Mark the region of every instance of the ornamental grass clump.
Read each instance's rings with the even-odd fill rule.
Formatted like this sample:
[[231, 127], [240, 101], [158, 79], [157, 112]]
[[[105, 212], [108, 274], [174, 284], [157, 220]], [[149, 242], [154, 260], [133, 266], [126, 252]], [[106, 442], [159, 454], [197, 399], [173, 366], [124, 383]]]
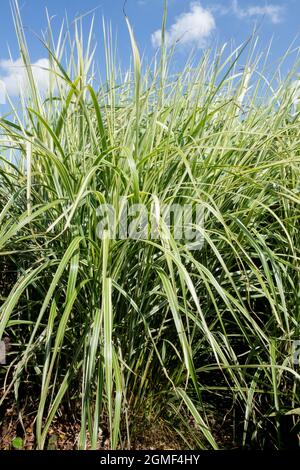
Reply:
[[[104, 41], [98, 48], [105, 50], [105, 79], [98, 76], [92, 30], [85, 37], [79, 18], [71, 31], [61, 30], [56, 40], [50, 26], [43, 42], [48, 55], [49, 91], [41, 94], [31, 64], [18, 4], [12, 4], [21, 57], [27, 75], [26, 87], [21, 87], [19, 102], [9, 101], [11, 111], [0, 119], [0, 184], [0, 245], [1, 283], [0, 338], [9, 337], [11, 346], [2, 381], [1, 406], [13, 398], [23, 415], [30, 413], [35, 426], [36, 448], [45, 448], [54, 421], [62, 415], [81, 424], [77, 448], [99, 448], [99, 431], [106, 431], [111, 449], [131, 447], [141, 426], [154, 425], [177, 433], [185, 448], [206, 449], [229, 447], [281, 448], [298, 441], [300, 398], [296, 341], [300, 340], [299, 235], [300, 122], [295, 97], [295, 68], [282, 80], [279, 67], [271, 78], [267, 73], [267, 58], [256, 55], [257, 45], [255, 38], [232, 51], [225, 47], [216, 53], [204, 52], [197, 63], [191, 58], [184, 69], [175, 73], [171, 60], [177, 49], [162, 46], [149, 66], [142, 62], [131, 25], [127, 20], [132, 53], [132, 68], [121, 72], [110, 32], [104, 25]], [[189, 231], [196, 237], [196, 244], [177, 229], [183, 219], [179, 210], [165, 222], [162, 208], [172, 207], [190, 208]], [[128, 225], [138, 229], [142, 219], [133, 214], [142, 207], [148, 216], [145, 232], [135, 237], [123, 226], [125, 205], [130, 213]], [[104, 223], [102, 208], [109, 207], [114, 216]], [[122, 236], [114, 236], [114, 229], [122, 224]], [[194, 217], [200, 207], [201, 218]]]

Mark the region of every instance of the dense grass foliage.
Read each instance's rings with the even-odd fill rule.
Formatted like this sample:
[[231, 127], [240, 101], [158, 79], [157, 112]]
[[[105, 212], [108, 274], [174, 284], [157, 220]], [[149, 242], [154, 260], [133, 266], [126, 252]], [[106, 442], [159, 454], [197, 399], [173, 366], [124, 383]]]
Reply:
[[[129, 448], [141, 423], [155, 423], [178, 432], [187, 448], [222, 448], [222, 432], [216, 432], [216, 424], [225, 421], [224, 433], [234, 428], [232, 445], [281, 448], [299, 432], [299, 369], [293, 358], [292, 341], [300, 339], [299, 254], [299, 234], [300, 120], [294, 105], [293, 72], [282, 81], [279, 69], [266, 79], [266, 59], [255, 55], [255, 40], [228, 53], [228, 46], [214, 55], [204, 52], [197, 65], [192, 59], [179, 74], [171, 74], [173, 50], [160, 49], [150, 67], [141, 64], [139, 52], [129, 23], [129, 41], [132, 47], [132, 70], [120, 73], [110, 31], [105, 31], [102, 47], [105, 51], [106, 79], [96, 86], [92, 37], [83, 37], [80, 22], [75, 23], [75, 33], [61, 31], [56, 43], [50, 28], [44, 44], [50, 59], [48, 94], [42, 97], [35, 83], [17, 3], [14, 14], [21, 54], [28, 76], [28, 87], [22, 91], [18, 104], [11, 103], [11, 113], [0, 120], [1, 136], [0, 260], [2, 275], [0, 337], [9, 337], [12, 344], [1, 400], [2, 405], [12, 393], [26, 415], [26, 392], [36, 399], [33, 414], [38, 448], [44, 448], [53, 419], [61, 412], [81, 423], [78, 448], [97, 448], [99, 429], [107, 429], [111, 447]], [[167, 227], [159, 223], [159, 237], [151, 240], [97, 238], [98, 207], [105, 202], [114, 206], [118, 214], [120, 197], [130, 204], [141, 203], [158, 212], [161, 204], [180, 203], [200, 204], [204, 211], [204, 226], [195, 228], [205, 237], [202, 249], [192, 250], [180, 240], [165, 236]], [[8, 266], [10, 273], [6, 288], [2, 287]]]

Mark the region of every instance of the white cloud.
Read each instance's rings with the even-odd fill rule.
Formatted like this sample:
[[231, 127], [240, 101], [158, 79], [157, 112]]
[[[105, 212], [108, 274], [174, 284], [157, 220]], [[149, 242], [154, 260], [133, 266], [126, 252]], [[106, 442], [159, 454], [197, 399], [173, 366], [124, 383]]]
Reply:
[[[181, 45], [194, 45], [200, 48], [204, 48], [212, 32], [216, 27], [214, 18], [211, 12], [207, 9], [203, 8], [199, 2], [194, 2], [190, 4], [190, 11], [182, 14], [176, 18], [176, 20], [166, 32], [166, 45], [170, 46], [179, 40]], [[161, 45], [161, 30], [158, 30], [153, 33], [151, 38], [153, 46], [157, 47]]]
[[[28, 81], [26, 69], [21, 58], [14, 60], [0, 60], [0, 80], [2, 84], [9, 96], [15, 96], [19, 94], [20, 90], [26, 94], [26, 88], [28, 88]], [[32, 64], [32, 71], [37, 86], [41, 93], [43, 93], [47, 91], [49, 84], [49, 60], [46, 58], [41, 58]]]
[[257, 5], [249, 6], [245, 8], [240, 7], [238, 0], [232, 0], [232, 10], [237, 17], [242, 18], [261, 16], [267, 17], [273, 24], [277, 24], [281, 22], [283, 18], [284, 7], [280, 5], [268, 4], [261, 6]]

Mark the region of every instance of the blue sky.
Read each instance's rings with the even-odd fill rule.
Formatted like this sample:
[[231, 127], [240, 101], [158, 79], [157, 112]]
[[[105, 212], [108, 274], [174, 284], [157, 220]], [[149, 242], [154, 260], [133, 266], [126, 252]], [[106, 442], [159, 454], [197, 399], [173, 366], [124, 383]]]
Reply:
[[[169, 0], [167, 39], [169, 45], [180, 38], [177, 56], [177, 63], [183, 63], [192, 48], [198, 49], [200, 54], [205, 47], [232, 41], [238, 44], [249, 38], [255, 24], [259, 24], [260, 48], [266, 47], [273, 37], [271, 60], [276, 62], [296, 38], [295, 46], [300, 46], [299, 36], [300, 28], [300, 0]], [[101, 50], [101, 20], [102, 16], [112, 24], [113, 31], [118, 35], [118, 56], [125, 67], [130, 56], [130, 45], [123, 13], [124, 0], [18, 0], [21, 10], [30, 48], [32, 62], [42, 63], [46, 55], [34, 33], [39, 35], [46, 27], [45, 8], [53, 18], [54, 29], [58, 29], [66, 13], [70, 21], [76, 16], [95, 9], [96, 21], [95, 34], [100, 52]], [[126, 9], [135, 33], [141, 51], [147, 58], [151, 56], [159, 44], [159, 31], [161, 23], [163, 7], [163, 0], [127, 0]], [[8, 61], [9, 56], [8, 45], [13, 58], [16, 62], [19, 56], [10, 7], [10, 0], [1, 0], [0, 57], [0, 80], [5, 80], [8, 85], [13, 77]], [[87, 28], [91, 15], [84, 19]]]

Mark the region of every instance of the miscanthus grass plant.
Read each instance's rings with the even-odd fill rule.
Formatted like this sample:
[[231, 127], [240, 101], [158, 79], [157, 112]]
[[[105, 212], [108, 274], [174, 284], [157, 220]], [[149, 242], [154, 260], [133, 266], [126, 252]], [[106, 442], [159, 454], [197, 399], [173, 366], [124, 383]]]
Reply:
[[[133, 67], [121, 72], [110, 29], [104, 26], [104, 40], [100, 46], [105, 52], [106, 78], [98, 84], [92, 31], [84, 38], [80, 18], [71, 30], [62, 30], [56, 40], [49, 27], [43, 42], [49, 58], [49, 90], [42, 96], [35, 80], [17, 2], [12, 5], [22, 61], [27, 75], [27, 86], [21, 89], [18, 103], [10, 102], [11, 112], [0, 119], [1, 133], [0, 268], [17, 273], [1, 298], [0, 337], [9, 337], [12, 345], [0, 404], [13, 394], [17, 405], [27, 392], [35, 397], [34, 419], [37, 448], [44, 449], [53, 420], [61, 413], [80, 422], [79, 449], [99, 447], [99, 430], [107, 429], [111, 448], [129, 448], [134, 441], [141, 422], [176, 431], [187, 448], [216, 449], [223, 446], [222, 434], [233, 428], [230, 446], [285, 447], [287, 438], [296, 442], [299, 429], [299, 370], [292, 342], [300, 339], [299, 252], [299, 200], [300, 124], [295, 84], [297, 65], [282, 79], [279, 66], [270, 77], [265, 56], [256, 55], [256, 38], [230, 52], [227, 46], [215, 53], [205, 51], [196, 65], [192, 58], [180, 73], [172, 73], [173, 48], [164, 47], [165, 12], [162, 30], [162, 46], [149, 66], [142, 63], [132, 28], [127, 20]], [[160, 205], [186, 202], [203, 207], [203, 225], [194, 228], [203, 236], [203, 249], [193, 250], [176, 237], [165, 237], [162, 222], [157, 239], [113, 239], [106, 231], [101, 239], [97, 235], [98, 207], [106, 202], [118, 210], [121, 197], [129, 204], [140, 203], [159, 212]], [[26, 402], [22, 404], [22, 414], [27, 413]]]

